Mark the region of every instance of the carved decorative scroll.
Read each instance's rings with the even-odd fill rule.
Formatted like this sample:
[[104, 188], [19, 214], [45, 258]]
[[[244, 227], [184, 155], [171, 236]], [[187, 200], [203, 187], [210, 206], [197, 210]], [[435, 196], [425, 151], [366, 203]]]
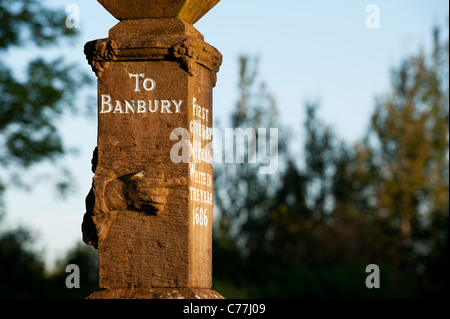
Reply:
[[156, 38], [144, 41], [132, 40], [115, 41], [110, 39], [102, 39], [89, 42], [85, 45], [85, 52], [87, 60], [98, 77], [100, 77], [111, 61], [135, 61], [158, 60], [174, 60], [179, 62], [181, 67], [187, 71], [192, 76], [195, 74], [197, 66], [202, 66], [214, 73], [214, 80], [222, 62], [222, 56], [219, 51], [210, 45], [198, 39], [192, 38], [171, 38], [169, 42], [166, 36], [165, 38]]
[[116, 60], [117, 56], [117, 45], [114, 40], [108, 39], [103, 39], [87, 42], [84, 48], [84, 52], [88, 61], [91, 66], [97, 77], [101, 77], [104, 71], [108, 66], [110, 62]]

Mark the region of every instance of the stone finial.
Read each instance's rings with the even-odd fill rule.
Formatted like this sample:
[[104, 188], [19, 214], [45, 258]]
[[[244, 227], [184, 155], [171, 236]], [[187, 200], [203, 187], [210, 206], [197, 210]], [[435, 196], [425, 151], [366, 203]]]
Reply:
[[177, 17], [188, 23], [193, 24], [196, 22], [221, 0], [119, 0], [98, 0], [99, 3], [109, 12], [115, 17], [120, 20], [137, 19], [168, 18], [173, 18]]

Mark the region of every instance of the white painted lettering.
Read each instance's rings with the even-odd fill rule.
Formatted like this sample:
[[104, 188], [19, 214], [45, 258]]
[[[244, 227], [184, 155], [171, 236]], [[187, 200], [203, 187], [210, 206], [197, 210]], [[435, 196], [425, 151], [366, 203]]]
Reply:
[[130, 78], [135, 77], [136, 81], [136, 84], [135, 91], [140, 91], [139, 78], [144, 77], [145, 75], [144, 73], [140, 74], [133, 74], [129, 73]]
[[[150, 78], [146, 78], [143, 82], [143, 86], [145, 90], [150, 91], [154, 89], [155, 88], [155, 84], [156, 84], [154, 80]], [[149, 88], [147, 84], [149, 83], [149, 81], [151, 85]]]
[[177, 104], [177, 101], [176, 100], [172, 100], [172, 101], [176, 108], [176, 112], [174, 113], [179, 113], [181, 112], [180, 109], [183, 102], [183, 100], [179, 100]]
[[145, 109], [146, 104], [145, 101], [139, 100], [137, 102], [138, 104], [137, 109], [137, 113], [146, 113], [146, 107]]
[[151, 99], [150, 101], [149, 99], [149, 111], [153, 113], [157, 112], [157, 111], [159, 107], [159, 100], [155, 100], [153, 101], [154, 103], [153, 102], [154, 107], [153, 108], [151, 107], [152, 103]]
[[125, 103], [125, 113], [129, 113], [129, 110], [131, 113], [135, 113], [135, 99], [134, 101], [133, 99], [131, 104], [130, 102], [126, 100], [124, 101]]
[[[101, 105], [101, 109], [100, 113], [107, 113], [111, 112], [113, 107], [111, 103], [111, 99], [112, 99], [110, 95], [102, 95], [101, 97], [102, 101]], [[105, 109], [105, 105], [109, 106], [108, 107], [108, 109]]]
[[171, 109], [170, 111], [171, 102], [168, 100], [162, 100], [161, 103], [161, 113], [166, 113], [167, 110], [167, 113], [172, 113]]
[[124, 112], [122, 108], [122, 106], [120, 102], [121, 101], [116, 100], [116, 106], [113, 112], [113, 113], [117, 113], [117, 112], [121, 113], [125, 113]]

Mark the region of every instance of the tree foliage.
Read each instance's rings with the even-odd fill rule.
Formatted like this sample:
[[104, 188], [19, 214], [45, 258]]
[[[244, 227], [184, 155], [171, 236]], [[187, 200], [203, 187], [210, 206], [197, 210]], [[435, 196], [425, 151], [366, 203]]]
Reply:
[[[85, 74], [79, 71], [72, 65], [67, 65], [61, 57], [51, 61], [39, 56], [30, 61], [21, 61], [22, 65], [26, 65], [24, 72], [19, 74], [15, 68], [0, 60], [0, 150], [0, 191], [4, 191], [6, 187], [15, 184], [24, 184], [28, 182], [20, 173], [36, 164], [46, 161], [53, 161], [68, 153], [66, 149], [57, 128], [58, 119], [67, 111], [75, 108], [74, 99], [77, 90], [81, 88], [90, 81]], [[0, 57], [5, 57], [12, 49], [25, 48], [34, 45], [38, 47], [49, 47], [53, 45], [61, 45], [62, 40], [73, 38], [76, 34], [74, 29], [70, 29], [65, 26], [65, 15], [63, 10], [55, 10], [44, 7], [38, 0], [25, 0], [15, 1], [5, 0], [0, 3]], [[62, 191], [67, 189], [67, 178], [56, 183]]]
[[[18, 185], [27, 185], [33, 181], [26, 178], [30, 170], [40, 163], [50, 162], [54, 163], [65, 155], [67, 151], [57, 127], [58, 120], [69, 110], [75, 110], [74, 99], [76, 92], [90, 82], [88, 77], [74, 66], [65, 63], [63, 57], [51, 60], [38, 56], [30, 61], [18, 61], [13, 65], [6, 62], [17, 49], [25, 50], [35, 46], [37, 53], [57, 45], [68, 44], [76, 35], [75, 29], [70, 29], [65, 26], [65, 15], [64, 10], [49, 9], [36, 0], [1, 0], [0, 5], [0, 225], [2, 221], [2, 210], [7, 211], [2, 196], [8, 188]], [[49, 273], [45, 266], [43, 253], [37, 251], [33, 243], [35, 239], [31, 231], [23, 227], [9, 228], [0, 227], [0, 298], [74, 298], [85, 297], [93, 290], [91, 285], [97, 281], [89, 271], [96, 271], [96, 256], [80, 247], [75, 248], [60, 264], [55, 272]], [[67, 275], [64, 271], [67, 262], [85, 266], [81, 281], [82, 289], [72, 291], [66, 288], [64, 280]], [[67, 178], [68, 172], [64, 170], [64, 175], [55, 182], [60, 191], [66, 191], [71, 181]], [[18, 66], [23, 67], [23, 71], [19, 70]]]
[[[448, 42], [441, 42], [437, 28], [434, 33], [434, 48], [431, 54], [420, 53], [404, 59], [399, 67], [392, 69], [392, 87], [389, 93], [377, 99], [371, 125], [363, 141], [351, 146], [340, 140], [328, 127], [317, 118], [317, 103], [308, 103], [305, 108], [307, 117], [304, 126], [304, 158], [288, 152], [283, 153], [286, 164], [279, 172], [278, 177], [263, 178], [245, 164], [233, 164], [216, 170], [216, 216], [213, 265], [216, 289], [227, 297], [324, 298], [373, 298], [448, 297], [448, 268], [449, 264], [448, 235], [448, 193], [449, 189], [448, 162]], [[270, 96], [266, 91], [257, 91], [256, 71], [248, 69], [249, 58], [241, 58], [240, 85], [241, 96], [233, 116], [233, 125], [254, 127], [256, 113], [259, 123], [278, 125], [271, 121], [276, 110], [268, 110], [265, 97]], [[376, 263], [381, 269], [381, 289], [368, 289], [365, 285], [365, 266]]]
[[[437, 28], [433, 34], [434, 46], [431, 54], [421, 53], [404, 59], [391, 73], [392, 89], [376, 101], [370, 128], [362, 141], [351, 146], [342, 141], [317, 117], [318, 103], [308, 103], [305, 108], [306, 120], [304, 124], [303, 157], [288, 151], [287, 146], [300, 139], [290, 135], [278, 121], [276, 103], [266, 86], [258, 77], [257, 60], [244, 56], [240, 58], [239, 98], [231, 118], [233, 127], [256, 129], [278, 127], [280, 135], [278, 154], [280, 165], [277, 175], [259, 175], [260, 164], [224, 164], [215, 168], [215, 189], [216, 211], [213, 244], [214, 289], [228, 297], [323, 298], [447, 298], [449, 289], [449, 176], [448, 41], [442, 42]], [[19, 75], [1, 59], [0, 65], [0, 197], [21, 172], [43, 162], [56, 160], [67, 152], [55, 123], [67, 109], [73, 109], [73, 88], [79, 88], [87, 82], [85, 77], [61, 59], [51, 61], [38, 57], [31, 61], [24, 61], [26, 71]], [[0, 229], [0, 298], [83, 298], [97, 288], [97, 269], [96, 254], [88, 247], [77, 245], [58, 261], [55, 272], [45, 270], [43, 255], [32, 246], [34, 238], [29, 230], [20, 227], [13, 229]], [[3, 0], [0, 4], [0, 58], [6, 56], [10, 49], [32, 45], [43, 47], [60, 44], [62, 39], [72, 39], [75, 31], [64, 27], [64, 12], [46, 8], [36, 0]], [[64, 270], [67, 264], [78, 264], [81, 270], [81, 290], [67, 289], [64, 282], [67, 275]], [[366, 265], [376, 263], [381, 269], [381, 289], [365, 288]], [[248, 159], [254, 156], [251, 152], [259, 137], [248, 139], [246, 152], [236, 155]]]
[[[63, 298], [78, 299], [85, 298], [98, 289], [98, 263], [97, 252], [91, 247], [89, 247], [80, 242], [67, 252], [65, 256], [58, 261], [55, 266], [55, 270], [49, 271], [46, 266], [44, 259], [44, 254], [36, 249], [33, 244], [35, 237], [31, 231], [23, 227], [19, 227], [8, 230], [0, 229], [0, 299], [41, 299], [54, 298], [59, 299]], [[80, 289], [68, 289], [65, 282], [69, 273], [65, 272], [66, 266], [70, 264], [77, 264], [80, 270]]]

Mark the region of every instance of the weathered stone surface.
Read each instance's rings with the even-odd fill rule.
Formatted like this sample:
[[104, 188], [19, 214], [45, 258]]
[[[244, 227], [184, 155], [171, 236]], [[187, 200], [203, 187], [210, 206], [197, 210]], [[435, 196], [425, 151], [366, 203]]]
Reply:
[[210, 289], [188, 288], [143, 288], [141, 289], [103, 289], [93, 293], [86, 299], [224, 299], [224, 297], [215, 291]]
[[103, 6], [107, 10], [115, 17], [120, 20], [133, 19], [166, 18], [179, 17], [188, 23], [193, 24], [197, 21], [221, 0], [138, 0], [123, 0], [119, 1], [115, 0], [98, 0]]
[[106, 39], [95, 40], [88, 42], [85, 46], [85, 52], [88, 62], [98, 77], [102, 76], [104, 70], [114, 61], [156, 61], [165, 60], [178, 62], [193, 77], [196, 66], [202, 66], [213, 72], [210, 73], [215, 82], [216, 75], [222, 62], [222, 55], [213, 47], [203, 41], [203, 36], [191, 26], [178, 19], [168, 19], [168, 24], [163, 23], [158, 20], [142, 20], [138, 22], [134, 20], [122, 21], [110, 30], [110, 37]]

